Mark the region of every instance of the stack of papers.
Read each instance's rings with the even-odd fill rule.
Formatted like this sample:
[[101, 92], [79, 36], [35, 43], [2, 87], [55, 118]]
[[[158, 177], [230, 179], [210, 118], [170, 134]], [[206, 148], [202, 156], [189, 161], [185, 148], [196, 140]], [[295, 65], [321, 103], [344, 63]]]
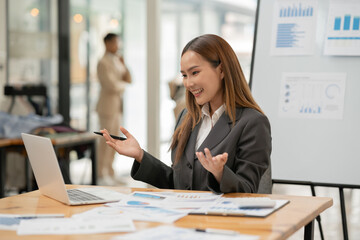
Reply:
[[290, 200], [272, 200], [268, 198], [222, 198], [215, 202], [209, 206], [205, 206], [196, 210], [190, 212], [190, 214], [197, 215], [209, 215], [232, 216], [260, 217], [265, 217], [287, 204]]
[[185, 216], [190, 212], [203, 206], [209, 206], [221, 198], [221, 195], [217, 195], [212, 193], [186, 193], [164, 192], [133, 192], [132, 194], [118, 202], [105, 204], [107, 207], [119, 209], [119, 210], [123, 211], [126, 216], [134, 220], [167, 223], [172, 223]]
[[196, 209], [201, 207], [205, 205], [210, 205], [220, 199], [222, 195], [218, 195], [211, 193], [187, 193], [165, 192], [134, 192], [127, 197], [122, 200], [118, 202], [105, 204], [110, 207], [129, 206], [146, 206], [159, 207], [168, 209], [172, 209], [183, 210], [187, 212], [192, 209]]
[[[96, 207], [82, 213], [76, 214], [69, 218], [64, 218], [64, 215], [58, 214], [30, 215], [22, 215], [0, 214], [0, 229], [13, 230], [17, 230], [18, 235], [51, 234], [86, 234], [116, 232], [132, 232], [136, 230], [133, 221], [147, 221], [165, 223], [172, 223], [189, 214], [200, 215], [243, 216], [265, 217], [283, 206], [289, 202], [288, 200], [272, 200], [268, 198], [226, 198], [219, 195], [207, 192], [193, 193], [167, 192], [146, 192], [136, 191], [123, 197], [121, 201], [112, 203], [108, 203], [100, 207]], [[213, 231], [209, 236], [209, 232], [202, 233], [197, 232], [193, 229], [185, 229], [166, 226], [158, 229], [149, 229], [145, 231], [119, 237], [118, 239], [146, 239], [147, 234], [158, 240], [170, 236], [172, 237], [167, 239], [206, 239], [220, 239]], [[236, 232], [236, 238], [231, 239], [257, 239], [253, 236], [240, 235]], [[180, 232], [183, 238], [177, 238], [175, 232]], [[221, 239], [228, 239], [222, 235]]]

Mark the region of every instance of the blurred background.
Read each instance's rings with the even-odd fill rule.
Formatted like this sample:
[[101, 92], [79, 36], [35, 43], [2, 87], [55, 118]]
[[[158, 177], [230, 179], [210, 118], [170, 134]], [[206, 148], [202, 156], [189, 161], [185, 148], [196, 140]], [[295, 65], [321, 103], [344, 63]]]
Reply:
[[[61, 104], [69, 102], [69, 122], [72, 128], [90, 131], [99, 130], [98, 115], [95, 110], [100, 88], [96, 70], [97, 63], [104, 53], [103, 37], [109, 32], [118, 33], [122, 39], [122, 53], [133, 79], [133, 83], [126, 89], [124, 99], [124, 124], [139, 141], [142, 147], [147, 150], [147, 136], [149, 127], [147, 123], [147, 86], [152, 85], [151, 79], [147, 79], [147, 59], [152, 59], [147, 54], [147, 0], [71, 0], [67, 1], [47, 0], [2, 0], [1, 15], [6, 17], [6, 24], [0, 28], [0, 64], [0, 87], [3, 88], [4, 84], [12, 85], [23, 84], [43, 84], [47, 87], [52, 113], [62, 113]], [[204, 33], [211, 33], [219, 35], [226, 39], [234, 49], [240, 61], [247, 79], [249, 80], [255, 20], [256, 0], [163, 0], [156, 1], [160, 8], [160, 83], [158, 87], [160, 95], [159, 106], [154, 106], [161, 122], [157, 139], [160, 139], [159, 156], [166, 162], [171, 162], [168, 154], [169, 142], [173, 131], [175, 119], [173, 111], [176, 103], [170, 97], [168, 83], [179, 75], [180, 69], [180, 53], [185, 44], [193, 38]], [[69, 61], [69, 69], [70, 79], [59, 79], [59, 54], [59, 29], [65, 29], [69, 27], [68, 37], [70, 46]], [[59, 96], [59, 87], [69, 85], [69, 96]], [[0, 92], [1, 107], [6, 109], [9, 101]]]
[[[10, 0], [0, 0], [0, 111], [7, 111], [12, 101], [2, 90], [6, 85], [18, 86], [30, 84], [46, 86], [49, 102], [49, 114], [61, 114], [73, 129], [93, 132], [99, 129], [98, 117], [95, 109], [100, 89], [96, 69], [97, 63], [104, 53], [103, 37], [109, 32], [118, 33], [122, 39], [122, 54], [134, 81], [126, 88], [124, 100], [123, 124], [138, 140], [140, 144], [145, 150], [149, 150], [167, 164], [170, 163], [169, 143], [173, 132], [175, 120], [174, 111], [176, 104], [171, 97], [169, 83], [178, 76], [180, 69], [180, 53], [186, 43], [196, 36], [207, 33], [213, 33], [221, 36], [228, 41], [235, 51], [248, 81], [250, 74], [257, 4], [257, 0]], [[325, 236], [329, 239], [339, 239], [342, 235], [340, 210], [337, 189], [318, 187], [317, 195], [334, 197], [334, 206], [324, 213], [322, 220]], [[358, 205], [360, 197], [359, 191], [346, 190], [349, 230], [355, 238], [360, 235], [359, 222], [360, 209]], [[85, 158], [81, 161], [72, 161], [70, 169], [72, 183], [90, 184], [90, 160]], [[128, 186], [134, 187], [146, 185], [131, 180], [128, 175], [133, 161], [116, 155], [114, 165], [115, 173], [127, 180]], [[306, 186], [274, 185], [274, 194], [311, 195], [310, 188]], [[148, 56], [148, 42], [154, 28], [159, 30], [159, 51], [153, 56]], [[149, 62], [160, 60], [155, 66], [159, 69], [159, 79], [148, 78]], [[148, 23], [149, 14], [158, 16], [157, 27]], [[304, 231], [300, 230], [292, 239], [302, 239]], [[154, 4], [156, 11], [149, 11], [148, 4]], [[316, 223], [315, 238], [319, 240], [319, 232]], [[158, 101], [153, 101], [154, 97], [149, 89], [153, 89]], [[159, 119], [157, 123], [151, 120], [153, 114]], [[17, 111], [24, 112], [28, 108], [24, 106]]]

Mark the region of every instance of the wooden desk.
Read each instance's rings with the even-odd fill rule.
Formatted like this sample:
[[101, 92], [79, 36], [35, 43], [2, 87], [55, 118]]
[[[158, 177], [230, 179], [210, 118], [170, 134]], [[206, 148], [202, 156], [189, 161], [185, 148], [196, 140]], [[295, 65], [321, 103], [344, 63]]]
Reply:
[[[92, 166], [92, 184], [96, 186], [96, 165], [97, 161], [96, 156], [96, 139], [99, 137], [94, 134], [89, 132], [82, 133], [61, 133], [53, 135], [48, 136], [51, 140], [55, 150], [57, 156], [59, 156], [59, 150], [62, 148], [70, 148], [84, 145], [88, 145], [91, 150], [91, 157], [90, 155]], [[24, 149], [24, 145], [22, 139], [21, 138], [17, 139], [0, 139], [0, 163], [1, 167], [0, 172], [0, 198], [4, 197], [4, 189], [6, 177], [6, 150], [11, 148]], [[30, 184], [32, 172], [31, 168], [27, 160], [26, 163], [26, 187], [29, 192], [31, 189], [31, 184]]]
[[[226, 194], [225, 197], [244, 197], [267, 196], [273, 199], [287, 199], [291, 202], [282, 208], [265, 218], [235, 217], [209, 216], [203, 216], [189, 215], [175, 222], [173, 225], [180, 227], [193, 228], [216, 228], [234, 230], [244, 234], [258, 235], [262, 239], [286, 239], [302, 227], [306, 226], [305, 235], [305, 239], [313, 239], [314, 219], [323, 211], [332, 206], [333, 202], [331, 198], [317, 197], [288, 196], [282, 195], [247, 194], [235, 193], [237, 194]], [[57, 213], [65, 214], [67, 218], [76, 213], [79, 213], [101, 205], [102, 204], [81, 206], [68, 206], [56, 201], [41, 195], [39, 191], [34, 191], [28, 193], [16, 196], [0, 199], [0, 213], [11, 214], [34, 214]], [[114, 236], [123, 233], [116, 233], [80, 235], [58, 235], [44, 236], [40, 235], [28, 236], [17, 236], [16, 231], [6, 231], [0, 230], [0, 236], [4, 239], [10, 240], [15, 239], [37, 240], [46, 239], [64, 239], [68, 240], [79, 239], [110, 239]], [[134, 221], [137, 230], [163, 225], [161, 223]], [[109, 187], [123, 193], [129, 193], [133, 191], [165, 191], [157, 189], [149, 189]], [[75, 187], [73, 186], [66, 186], [69, 188]]]

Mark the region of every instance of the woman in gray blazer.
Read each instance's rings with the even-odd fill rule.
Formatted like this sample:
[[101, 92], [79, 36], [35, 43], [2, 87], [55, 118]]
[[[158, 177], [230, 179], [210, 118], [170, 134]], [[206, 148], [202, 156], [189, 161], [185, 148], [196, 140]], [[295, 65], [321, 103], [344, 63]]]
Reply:
[[172, 167], [168, 166], [142, 149], [135, 138], [123, 127], [119, 127], [128, 139], [123, 141], [112, 139], [106, 129], [102, 130], [108, 145], [113, 148], [120, 154], [135, 158], [131, 172], [131, 176], [136, 180], [140, 180], [160, 188], [194, 190], [209, 190], [220, 193], [239, 192], [257, 193], [261, 177], [270, 165], [271, 143], [271, 135], [269, 121], [253, 98], [235, 53], [229, 44], [219, 36], [209, 34], [198, 37], [190, 41], [183, 50], [181, 60], [181, 72], [183, 76], [183, 83], [186, 89], [186, 107], [180, 115], [177, 122], [171, 145], [172, 157]]

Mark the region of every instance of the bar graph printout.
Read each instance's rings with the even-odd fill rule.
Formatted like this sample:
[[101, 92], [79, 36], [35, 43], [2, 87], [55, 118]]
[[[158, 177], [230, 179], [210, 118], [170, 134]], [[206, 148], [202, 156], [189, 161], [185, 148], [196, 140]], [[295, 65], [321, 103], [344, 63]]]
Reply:
[[360, 56], [360, 0], [332, 0], [330, 3], [328, 16], [327, 29], [325, 41], [324, 54], [327, 55], [355, 56]]
[[273, 21], [272, 28], [271, 55], [310, 55], [314, 54], [315, 44], [316, 23], [317, 5], [317, 0], [277, 0], [274, 5]]
[[343, 119], [343, 114], [345, 90], [346, 73], [283, 73], [282, 75], [280, 95], [279, 112], [279, 116], [285, 118], [292, 118], [325, 119]]

